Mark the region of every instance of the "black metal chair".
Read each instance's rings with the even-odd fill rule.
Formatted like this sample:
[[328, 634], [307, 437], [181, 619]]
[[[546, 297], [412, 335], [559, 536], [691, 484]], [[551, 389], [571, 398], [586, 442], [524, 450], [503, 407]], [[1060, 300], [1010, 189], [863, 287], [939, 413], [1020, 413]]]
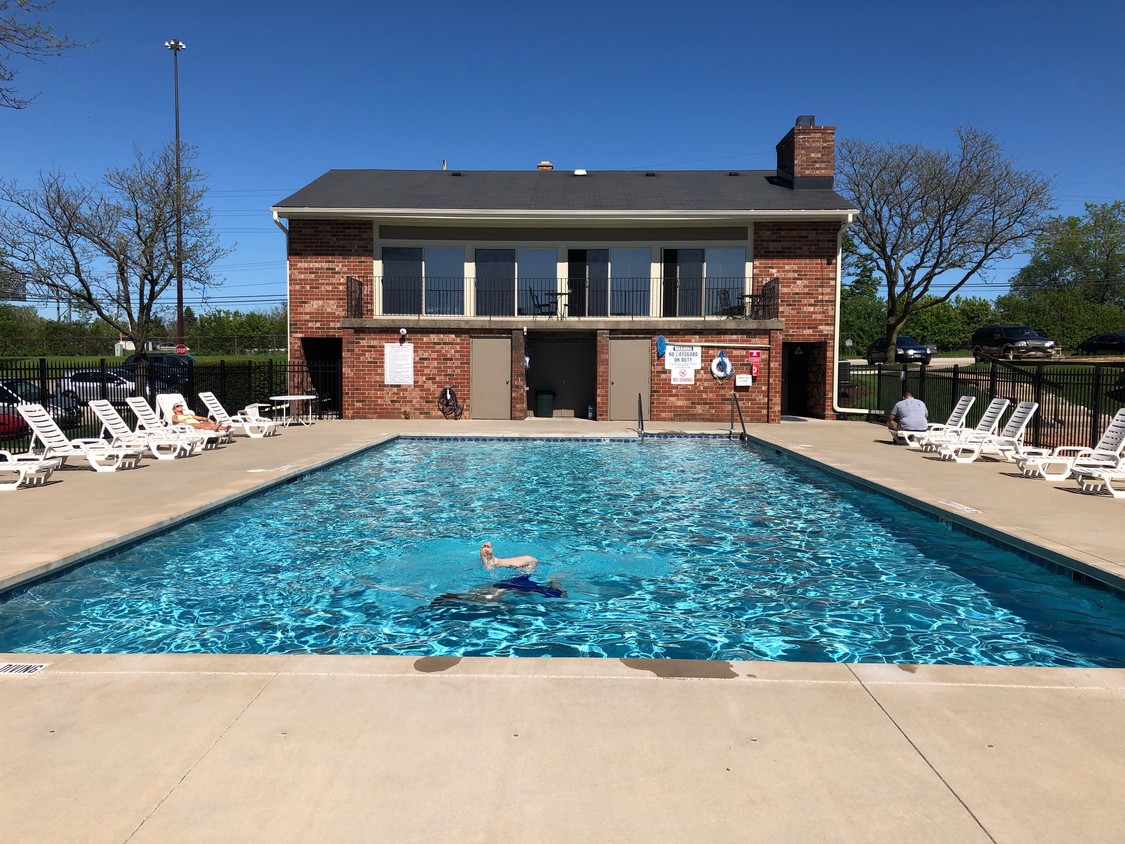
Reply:
[[730, 289], [720, 287], [717, 291], [717, 298], [718, 306], [713, 315], [729, 317], [730, 318], [741, 318], [745, 316], [745, 312], [741, 303], [735, 305], [732, 301]]
[[542, 315], [554, 317], [558, 315], [557, 310], [557, 300], [551, 301], [543, 301], [540, 297], [538, 292], [535, 288], [531, 287], [529, 291], [535, 315]]

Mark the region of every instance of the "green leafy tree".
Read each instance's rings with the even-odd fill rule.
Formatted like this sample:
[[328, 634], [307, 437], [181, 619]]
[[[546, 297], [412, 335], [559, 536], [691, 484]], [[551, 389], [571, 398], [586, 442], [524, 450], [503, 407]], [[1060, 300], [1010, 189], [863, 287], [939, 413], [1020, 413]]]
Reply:
[[0, 248], [7, 252], [9, 263], [30, 288], [50, 298], [69, 299], [86, 307], [143, 351], [147, 340], [167, 337], [160, 315], [161, 298], [176, 279], [177, 244], [176, 223], [181, 214], [183, 225], [182, 265], [185, 285], [199, 291], [216, 282], [210, 267], [232, 250], [220, 246], [211, 225], [211, 212], [203, 203], [206, 192], [202, 174], [192, 166], [195, 150], [183, 147], [182, 184], [178, 179], [174, 144], [169, 144], [150, 158], [138, 151], [131, 166], [107, 170], [101, 187], [72, 183], [58, 173], [41, 176], [38, 188], [23, 189], [10, 182], [0, 182], [0, 203], [7, 206], [0, 214]]
[[1036, 239], [1031, 261], [1014, 276], [1010, 286], [1013, 294], [1029, 299], [1043, 292], [1066, 290], [1079, 291], [1084, 299], [1096, 305], [1113, 304], [1125, 307], [1125, 201], [1103, 204], [1086, 204], [1084, 216], [1055, 217], [1049, 222], [1045, 231]]
[[988, 133], [965, 126], [957, 131], [959, 143], [956, 151], [930, 149], [914, 144], [884, 144], [852, 139], [840, 142], [837, 158], [837, 185], [861, 213], [849, 230], [886, 285], [885, 336], [892, 345], [903, 325], [916, 313], [948, 300], [969, 280], [1023, 248], [1041, 232], [1051, 204], [1049, 180], [1036, 173], [1022, 171], [1004, 156], [998, 142]]
[[[857, 249], [854, 239], [845, 233], [842, 244], [842, 264], [841, 269], [843, 281], [840, 305], [840, 330], [838, 355], [843, 358], [863, 356], [868, 345], [883, 334], [886, 302], [877, 295], [882, 282], [875, 274], [873, 263]], [[853, 341], [848, 347], [847, 340]]]
[[965, 298], [957, 296], [951, 301], [936, 302], [933, 306], [920, 309], [914, 312], [903, 327], [903, 332], [926, 344], [936, 346], [939, 351], [944, 352], [967, 349], [973, 329], [992, 321], [992, 304], [987, 300], [976, 298]]
[[1006, 324], [1028, 325], [1043, 331], [1064, 349], [1072, 349], [1081, 341], [1094, 334], [1119, 330], [1125, 323], [1125, 309], [1113, 303], [1099, 304], [1089, 302], [1082, 290], [1061, 288], [1042, 292], [1030, 297], [1013, 293], [997, 298], [996, 305], [1000, 321]]

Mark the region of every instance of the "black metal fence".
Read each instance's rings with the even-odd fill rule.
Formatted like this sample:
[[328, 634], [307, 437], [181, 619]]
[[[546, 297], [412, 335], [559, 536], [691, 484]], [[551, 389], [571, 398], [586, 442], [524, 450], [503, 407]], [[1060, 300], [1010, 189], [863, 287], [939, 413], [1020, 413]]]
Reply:
[[340, 418], [342, 406], [342, 364], [338, 361], [317, 361], [309, 363], [284, 363], [272, 361], [223, 361], [171, 367], [140, 363], [132, 371], [114, 365], [105, 358], [58, 363], [43, 358], [36, 360], [0, 361], [0, 448], [12, 451], [26, 451], [31, 436], [14, 408], [19, 401], [30, 401], [46, 405], [71, 436], [99, 436], [101, 426], [86, 406], [91, 399], [108, 399], [131, 425], [136, 422], [123, 399], [132, 395], [142, 395], [153, 405], [158, 393], [179, 392], [197, 414], [206, 415], [206, 408], [198, 397], [199, 392], [212, 391], [227, 410], [233, 413], [255, 402], [271, 407], [277, 403], [270, 397], [288, 395], [315, 395], [310, 411], [318, 418]]
[[885, 417], [906, 388], [927, 404], [931, 421], [943, 422], [959, 398], [965, 394], [978, 397], [965, 424], [975, 425], [992, 398], [1008, 398], [1014, 405], [1021, 401], [1036, 401], [1040, 406], [1026, 433], [1028, 444], [1043, 447], [1066, 445], [1094, 446], [1112, 418], [1125, 404], [1125, 363], [1015, 363], [993, 360], [988, 363], [962, 367], [840, 364], [838, 405], [863, 411], [877, 411]]

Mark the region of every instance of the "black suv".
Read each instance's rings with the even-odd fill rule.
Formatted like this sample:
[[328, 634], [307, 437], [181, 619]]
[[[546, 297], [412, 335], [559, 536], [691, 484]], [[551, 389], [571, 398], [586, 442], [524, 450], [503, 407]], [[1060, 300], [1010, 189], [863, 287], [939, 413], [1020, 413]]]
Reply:
[[[151, 375], [155, 375], [163, 384], [172, 389], [181, 391], [188, 386], [191, 375], [191, 368], [196, 359], [188, 355], [164, 354], [150, 354], [145, 356], [147, 370]], [[127, 357], [118, 369], [134, 374], [140, 358], [134, 354]]]
[[1033, 328], [1025, 326], [1002, 326], [992, 325], [979, 328], [972, 334], [971, 345], [974, 358], [978, 363], [990, 357], [1001, 357], [1008, 360], [1036, 357], [1050, 358], [1056, 353], [1055, 343]]
[[[896, 339], [894, 361], [901, 363], [917, 363], [928, 365], [931, 360], [931, 351], [927, 346], [906, 335], [899, 335]], [[887, 341], [885, 337], [876, 340], [869, 345], [866, 351], [866, 358], [869, 365], [888, 362], [887, 357]]]

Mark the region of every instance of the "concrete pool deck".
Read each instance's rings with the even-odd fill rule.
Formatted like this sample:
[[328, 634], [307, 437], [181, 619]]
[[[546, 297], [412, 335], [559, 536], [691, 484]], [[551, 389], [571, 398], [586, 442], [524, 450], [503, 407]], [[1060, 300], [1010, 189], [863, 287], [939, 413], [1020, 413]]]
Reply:
[[[660, 841], [1044, 841], [1114, 841], [1125, 824], [1125, 670], [594, 660], [419, 659], [400, 657], [10, 654], [2, 662], [49, 664], [35, 675], [0, 674], [0, 825], [6, 841]], [[67, 469], [48, 487], [0, 494], [0, 584], [10, 585], [161, 525], [396, 433], [630, 436], [630, 428], [603, 422], [533, 419], [522, 422], [326, 422], [194, 457], [110, 475]], [[1109, 581], [1124, 575], [1125, 502], [1077, 493], [1073, 482], [1055, 484], [1020, 477], [1005, 463], [947, 464], [887, 443], [886, 431], [874, 425], [796, 420], [750, 430], [770, 448], [844, 472], [948, 515], [1044, 548]], [[726, 432], [727, 425], [648, 424], [648, 431]]]

